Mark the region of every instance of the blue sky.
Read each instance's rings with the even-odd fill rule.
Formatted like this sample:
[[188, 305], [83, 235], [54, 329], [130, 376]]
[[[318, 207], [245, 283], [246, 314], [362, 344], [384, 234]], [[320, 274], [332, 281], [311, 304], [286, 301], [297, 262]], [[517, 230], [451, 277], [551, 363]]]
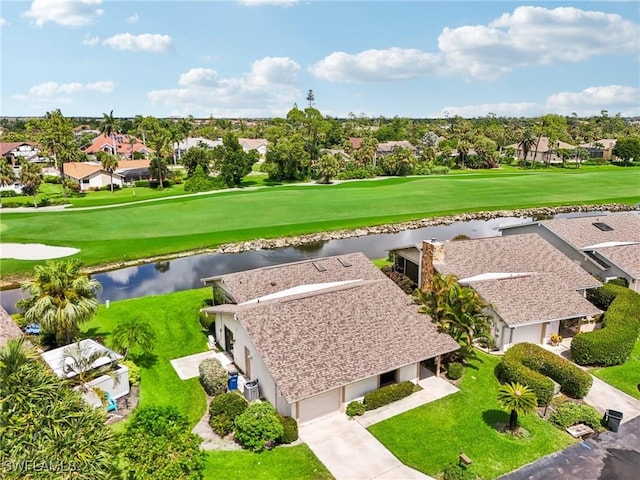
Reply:
[[282, 117], [296, 103], [303, 107], [308, 89], [314, 90], [317, 108], [324, 114], [341, 117], [349, 115], [423, 117], [466, 116], [534, 116], [548, 113], [598, 115], [603, 110], [628, 116], [640, 116], [640, 4], [636, 1], [545, 2], [485, 1], [297, 1], [293, 0], [163, 1], [58, 0], [4, 1], [0, 4], [1, 77], [0, 115], [38, 116], [59, 107], [66, 116], [99, 116], [112, 110], [117, 117], [137, 115], [215, 117]]

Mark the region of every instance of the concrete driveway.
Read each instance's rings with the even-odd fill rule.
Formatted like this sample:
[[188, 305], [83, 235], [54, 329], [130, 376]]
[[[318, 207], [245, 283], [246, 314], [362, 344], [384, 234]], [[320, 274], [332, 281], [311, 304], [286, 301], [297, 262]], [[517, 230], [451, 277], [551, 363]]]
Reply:
[[299, 437], [303, 440], [337, 480], [367, 480], [376, 479], [397, 480], [432, 479], [425, 475], [404, 465], [379, 442], [357, 421], [351, 420], [343, 413], [338, 413], [302, 424], [299, 428]]
[[171, 360], [170, 362], [180, 379], [185, 380], [199, 376], [199, 365], [203, 360], [211, 358], [218, 358], [225, 368], [231, 364], [231, 360], [222, 352], [218, 352], [211, 350], [209, 351], [180, 358]]

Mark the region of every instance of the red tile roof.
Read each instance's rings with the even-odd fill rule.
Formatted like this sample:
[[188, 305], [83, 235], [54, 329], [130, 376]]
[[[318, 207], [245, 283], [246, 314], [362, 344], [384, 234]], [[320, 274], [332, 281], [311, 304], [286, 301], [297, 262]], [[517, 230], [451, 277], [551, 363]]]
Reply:
[[[106, 147], [112, 150], [114, 141], [115, 139], [116, 153], [120, 155], [130, 155], [132, 151], [137, 152], [146, 151], [151, 153], [155, 150], [142, 143], [142, 141], [128, 134], [115, 134], [113, 139], [104, 135], [101, 135], [95, 138], [90, 146], [85, 149], [85, 152], [89, 154], [94, 154], [100, 151], [104, 151]], [[133, 145], [130, 143], [130, 139], [134, 139], [137, 141]]]
[[0, 156], [3, 156], [7, 154], [12, 150], [20, 146], [25, 145], [29, 145], [33, 147], [37, 147], [36, 143], [30, 142], [3, 142], [1, 143], [0, 144]]

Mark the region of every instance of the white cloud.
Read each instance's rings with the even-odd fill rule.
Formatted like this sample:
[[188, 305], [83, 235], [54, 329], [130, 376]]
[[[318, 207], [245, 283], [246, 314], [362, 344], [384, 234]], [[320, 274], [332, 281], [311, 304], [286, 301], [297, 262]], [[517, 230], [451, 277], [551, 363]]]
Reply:
[[91, 46], [95, 46], [99, 43], [100, 39], [98, 36], [92, 36], [91, 34], [87, 33], [83, 37], [82, 44], [85, 45]]
[[0, 27], [4, 27], [9, 25], [8, 21], [2, 17], [0, 17]]
[[297, 87], [297, 74], [300, 68], [296, 62], [287, 57], [266, 57], [253, 63], [249, 72], [238, 78], [221, 78], [215, 70], [207, 68], [194, 68], [180, 75], [177, 88], [151, 91], [146, 95], [151, 103], [165, 105], [174, 108], [171, 114], [183, 114], [187, 113], [204, 115], [229, 116], [265, 116], [282, 115], [284, 111], [288, 110], [298, 98], [300, 93]]
[[438, 38], [438, 51], [428, 52], [415, 49], [392, 48], [384, 50], [368, 50], [358, 53], [333, 52], [310, 67], [310, 72], [317, 77], [336, 82], [369, 82], [402, 80], [419, 76], [434, 75], [459, 75], [484, 79], [492, 79], [505, 75], [517, 67], [580, 62], [597, 55], [615, 55], [636, 53], [640, 51], [637, 39], [640, 35], [639, 25], [624, 19], [619, 15], [567, 7], [549, 9], [542, 7], [523, 6], [501, 16], [487, 25], [468, 25], [455, 28], [444, 28]]
[[153, 34], [148, 33], [136, 35], [129, 33], [121, 33], [108, 38], [103, 41], [103, 45], [109, 46], [117, 50], [132, 51], [141, 51], [155, 53], [166, 53], [173, 50], [173, 40], [169, 35]]
[[103, 10], [98, 7], [102, 4], [102, 0], [33, 0], [29, 9], [23, 13], [23, 16], [32, 19], [37, 26], [41, 27], [47, 22], [56, 23], [65, 26], [70, 26], [74, 27], [86, 25], [93, 23], [95, 19], [103, 14]]
[[531, 117], [550, 113], [568, 115], [574, 112], [581, 116], [588, 116], [599, 115], [602, 109], [628, 116], [635, 116], [640, 115], [640, 88], [619, 85], [589, 87], [579, 92], [561, 92], [548, 96], [543, 102], [492, 103], [458, 106], [446, 106], [439, 112], [432, 114], [433, 117], [450, 116], [457, 115], [466, 118], [482, 117], [492, 113], [498, 116], [513, 117]]
[[437, 55], [413, 49], [390, 48], [385, 50], [367, 50], [354, 55], [343, 52], [334, 52], [310, 67], [310, 72], [317, 77], [336, 82], [367, 82], [401, 80], [423, 75], [429, 75], [437, 72], [440, 61]]
[[139, 20], [139, 16], [136, 11], [134, 14], [128, 17], [127, 17], [126, 21], [129, 23], [134, 24]]
[[60, 84], [56, 82], [50, 81], [32, 86], [29, 91], [31, 95], [42, 98], [43, 97], [51, 97], [60, 94], [65, 94], [69, 95], [87, 91], [94, 91], [100, 93], [109, 93], [113, 91], [116, 85], [116, 83], [112, 81], [101, 81], [83, 84], [84, 83], [75, 82]]
[[130, 280], [138, 274], [139, 267], [136, 266], [113, 271], [107, 272], [104, 275], [110, 279], [115, 283], [122, 285], [128, 285]]
[[250, 6], [279, 6], [288, 7], [296, 4], [299, 0], [237, 0], [241, 5]]

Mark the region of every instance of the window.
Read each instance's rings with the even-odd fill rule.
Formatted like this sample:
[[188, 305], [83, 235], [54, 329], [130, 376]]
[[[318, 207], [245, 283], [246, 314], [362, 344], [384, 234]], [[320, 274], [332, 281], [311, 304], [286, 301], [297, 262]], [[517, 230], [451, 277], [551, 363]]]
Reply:
[[90, 183], [90, 179], [86, 178], [84, 179], [82, 179], [82, 183], [84, 184], [88, 184]]
[[380, 382], [379, 387], [383, 387], [389, 385], [397, 383], [396, 377], [397, 371], [398, 370], [392, 370], [394, 371], [387, 372], [380, 375]]

